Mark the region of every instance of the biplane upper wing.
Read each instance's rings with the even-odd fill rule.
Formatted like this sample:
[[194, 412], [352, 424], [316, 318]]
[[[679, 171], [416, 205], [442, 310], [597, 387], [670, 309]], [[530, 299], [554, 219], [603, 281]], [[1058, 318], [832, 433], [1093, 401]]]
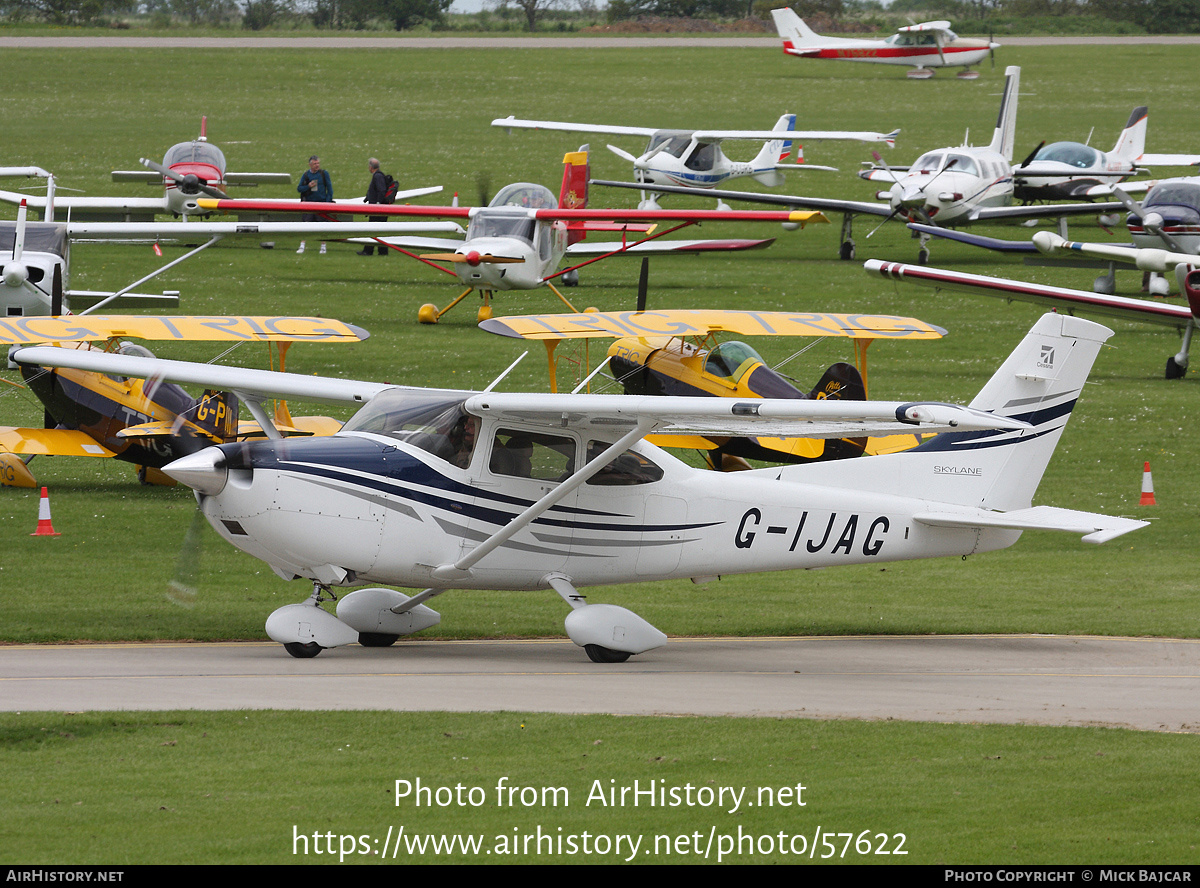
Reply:
[[331, 319], [307, 317], [205, 316], [34, 316], [0, 319], [0, 346], [27, 345], [49, 342], [72, 342], [102, 340], [117, 337], [164, 341], [252, 341], [345, 343], [365, 340], [370, 334], [362, 328]]
[[486, 331], [515, 338], [538, 339], [557, 339], [644, 336], [701, 336], [721, 332], [745, 336], [773, 335], [784, 336], [841, 337], [859, 339], [936, 339], [946, 335], [946, 330], [914, 318], [884, 315], [715, 310], [660, 310], [640, 312], [636, 311], [538, 315], [492, 318], [478, 325]]
[[1110, 296], [1089, 292], [951, 271], [942, 269], [875, 260], [868, 260], [863, 267], [870, 274], [879, 274], [886, 278], [930, 287], [1031, 302], [1069, 311], [1093, 314], [1184, 329], [1194, 318], [1189, 307], [1117, 296]]

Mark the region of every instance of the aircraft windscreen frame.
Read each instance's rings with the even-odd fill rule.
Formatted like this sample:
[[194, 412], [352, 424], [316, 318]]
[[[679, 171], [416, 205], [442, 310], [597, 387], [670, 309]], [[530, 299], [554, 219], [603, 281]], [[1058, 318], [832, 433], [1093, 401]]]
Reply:
[[1034, 161], [1043, 161], [1060, 163], [1082, 169], [1086, 169], [1099, 166], [1104, 162], [1104, 155], [1099, 151], [1089, 146], [1073, 142], [1055, 142], [1041, 149], [1034, 157]]
[[515, 237], [533, 246], [536, 221], [523, 214], [510, 214], [487, 212], [480, 212], [471, 219], [466, 236], [467, 241], [477, 238], [492, 237]]
[[462, 408], [471, 393], [451, 391], [427, 392], [395, 389], [381, 392], [365, 404], [342, 428], [342, 432], [363, 432], [385, 435], [407, 443], [442, 459], [449, 460], [461, 447], [450, 438], [466, 418], [479, 419]]
[[211, 143], [198, 142], [182, 143], [172, 146], [167, 152], [164, 158], [164, 166], [170, 167], [182, 163], [201, 163], [223, 170], [226, 166], [226, 161], [222, 151]]

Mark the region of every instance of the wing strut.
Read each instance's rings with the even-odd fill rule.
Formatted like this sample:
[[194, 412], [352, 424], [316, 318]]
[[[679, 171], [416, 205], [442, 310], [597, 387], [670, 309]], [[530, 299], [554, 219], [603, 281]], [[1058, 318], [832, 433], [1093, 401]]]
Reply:
[[121, 296], [129, 292], [138, 286], [222, 240], [225, 235], [215, 235], [206, 243], [192, 250], [167, 264], [141, 279], [114, 293], [87, 309], [79, 313], [81, 315], [93, 312]]
[[510, 521], [503, 527], [453, 564], [443, 564], [434, 569], [433, 576], [442, 580], [452, 580], [460, 577], [489, 553], [503, 544], [545, 512], [607, 466], [650, 431], [658, 420], [653, 417], [643, 417], [633, 429], [574, 474]]

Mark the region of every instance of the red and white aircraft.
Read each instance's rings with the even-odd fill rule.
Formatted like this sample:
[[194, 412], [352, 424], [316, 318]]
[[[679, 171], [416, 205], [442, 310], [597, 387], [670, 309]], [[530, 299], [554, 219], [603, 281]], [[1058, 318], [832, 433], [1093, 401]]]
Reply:
[[959, 38], [951, 29], [948, 21], [927, 22], [899, 28], [897, 33], [884, 40], [827, 37], [815, 34], [791, 8], [771, 10], [786, 55], [804, 58], [832, 59], [889, 64], [907, 65], [915, 68], [906, 75], [914, 79], [925, 79], [933, 76], [933, 67], [963, 67], [967, 69], [956, 75], [961, 79], [976, 79], [979, 73], [968, 68], [981, 62], [1000, 45], [990, 41]]
[[[490, 300], [493, 291], [550, 287], [574, 314], [579, 312], [553, 284], [554, 278], [565, 278], [585, 265], [614, 255], [742, 250], [768, 246], [771, 240], [658, 240], [662, 236], [702, 221], [783, 221], [794, 227], [828, 220], [818, 212], [627, 209], [586, 209], [589, 170], [586, 148], [565, 155], [563, 183], [558, 200], [545, 186], [524, 182], [507, 185], [484, 207], [429, 206], [332, 203], [337, 214], [356, 213], [417, 218], [469, 219], [466, 240], [381, 237], [379, 242], [455, 276], [467, 289], [442, 310], [429, 303], [420, 309], [419, 321], [432, 324], [473, 290], [479, 290], [485, 301], [479, 311], [480, 322], [492, 316]], [[200, 200], [200, 206], [213, 211], [312, 212], [313, 203], [245, 200]], [[586, 244], [580, 243], [591, 230], [621, 232], [621, 241]], [[594, 256], [565, 269], [558, 270], [565, 255], [590, 255]], [[662, 231], [652, 230], [660, 223], [674, 223]], [[436, 264], [434, 260], [453, 264], [451, 269]], [[422, 249], [439, 251], [420, 254], [409, 251]]]

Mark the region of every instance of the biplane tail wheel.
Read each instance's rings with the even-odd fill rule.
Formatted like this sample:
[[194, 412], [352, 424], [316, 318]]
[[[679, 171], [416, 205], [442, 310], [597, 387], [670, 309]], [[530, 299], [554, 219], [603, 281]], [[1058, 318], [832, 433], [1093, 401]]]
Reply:
[[436, 306], [432, 304], [425, 304], [420, 307], [418, 314], [418, 319], [421, 324], [437, 324], [440, 314]]
[[619, 651], [615, 650], [595, 644], [588, 644], [583, 647], [588, 656], [593, 662], [600, 663], [619, 663], [627, 661], [631, 655], [629, 652]]
[[293, 642], [284, 644], [285, 649], [292, 657], [302, 659], [312, 658], [318, 655], [323, 648], [318, 644], [314, 642], [306, 643]]

